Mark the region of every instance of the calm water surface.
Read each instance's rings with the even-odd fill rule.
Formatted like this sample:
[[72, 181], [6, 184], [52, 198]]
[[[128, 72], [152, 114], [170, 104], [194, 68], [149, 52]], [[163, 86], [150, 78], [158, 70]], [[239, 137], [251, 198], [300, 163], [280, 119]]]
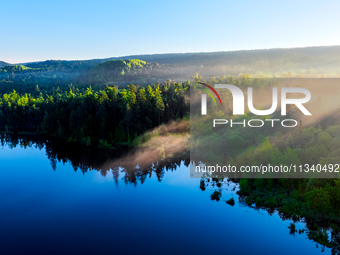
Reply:
[[[321, 254], [322, 248], [302, 234], [290, 235], [288, 227], [291, 221], [283, 221], [275, 211], [272, 215], [263, 210], [256, 210], [238, 201], [238, 197], [233, 189], [235, 184], [226, 182], [222, 185], [223, 195], [219, 202], [210, 200], [210, 194], [217, 188], [209, 187], [203, 192], [199, 187], [199, 179], [189, 179], [189, 168], [181, 161], [165, 167], [154, 167], [136, 174], [132, 177], [122, 167], [109, 171], [87, 171], [85, 163], [82, 167], [77, 166], [81, 160], [65, 160], [51, 155], [51, 149], [46, 146], [40, 148], [16, 146], [5, 144], [0, 149], [0, 254], [218, 254]], [[235, 197], [236, 204], [232, 207], [223, 201]], [[297, 223], [297, 228], [304, 228], [304, 223]], [[331, 254], [331, 250], [327, 248], [322, 254]], [[64, 149], [59, 147], [60, 153]]]

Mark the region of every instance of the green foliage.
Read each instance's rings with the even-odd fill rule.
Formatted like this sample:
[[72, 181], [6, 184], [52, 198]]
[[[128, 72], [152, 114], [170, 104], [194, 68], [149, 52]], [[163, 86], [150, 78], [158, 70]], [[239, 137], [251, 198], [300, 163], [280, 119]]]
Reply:
[[164, 148], [161, 148], [159, 154], [161, 156], [161, 160], [162, 158], [164, 161], [165, 157], [165, 152]]
[[103, 139], [99, 140], [99, 143], [98, 148], [100, 148], [113, 149], [113, 146], [111, 144], [107, 144], [109, 143], [105, 140], [101, 140]]
[[311, 230], [308, 234], [308, 238], [313, 240], [317, 242], [330, 248], [334, 246], [330, 241], [329, 238], [328, 234], [326, 230], [327, 229], [322, 229], [318, 228], [317, 230]]
[[6, 66], [2, 68], [0, 68], [0, 74], [2, 73], [6, 73], [19, 72], [33, 70], [32, 68], [27, 67], [23, 65], [10, 65]]
[[246, 179], [241, 179], [239, 183], [240, 189], [240, 190], [242, 193], [242, 195], [248, 195], [251, 191], [251, 187], [248, 183], [248, 180]]
[[[119, 89], [115, 86], [106, 88], [102, 90], [94, 90], [90, 87], [82, 89], [70, 85], [67, 91], [59, 89], [55, 90], [50, 94], [41, 92], [38, 86], [32, 87], [32, 93], [19, 94], [14, 90], [10, 93], [0, 94], [0, 131], [25, 132], [36, 132], [66, 139], [71, 142], [77, 142], [86, 145], [93, 145], [102, 148], [111, 148], [113, 144], [131, 142], [146, 131], [163, 123], [180, 118], [189, 113], [188, 88], [171, 81], [171, 83], [152, 85], [146, 88], [130, 85], [125, 89]], [[164, 111], [176, 113], [165, 116]]]
[[[253, 80], [252, 86], [257, 87], [267, 86], [265, 76], [276, 77], [296, 77], [297, 75], [319, 77], [323, 75], [338, 76], [338, 68], [335, 64], [339, 58], [339, 46], [331, 46], [329, 47], [312, 47], [296, 49], [279, 49], [246, 51], [201, 53], [143, 55], [124, 57], [120, 59], [114, 58], [69, 61], [61, 60], [50, 60], [25, 64], [25, 68], [14, 68], [7, 63], [0, 61], [0, 68], [11, 68], [4, 72], [0, 72], [0, 93], [9, 93], [15, 87], [19, 93], [31, 93], [32, 89], [38, 84], [41, 90], [50, 93], [54, 86], [58, 86], [62, 89], [66, 89], [68, 84], [72, 83], [81, 86], [93, 85], [93, 87], [103, 88], [106, 84], [126, 85], [130, 83], [148, 84], [169, 79], [175, 79], [186, 80], [197, 72], [207, 77], [213, 77], [212, 81], [217, 81], [221, 83], [234, 84], [240, 86], [247, 86], [250, 69], [251, 75], [259, 78]], [[117, 77], [110, 76], [113, 67], [117, 69]], [[306, 66], [314, 68], [306, 70]], [[233, 77], [241, 78], [236, 81]], [[111, 61], [117, 62], [116, 66]], [[123, 66], [120, 62], [126, 62]], [[223, 75], [230, 75], [229, 78]], [[106, 66], [110, 70], [105, 70]]]
[[103, 84], [113, 82], [117, 83], [126, 82], [131, 82], [137, 80], [142, 83], [144, 79], [159, 78], [163, 77], [159, 72], [162, 67], [156, 63], [148, 63], [144, 61], [137, 59], [127, 59], [125, 60], [119, 59], [117, 60], [110, 60], [106, 62], [99, 64], [83, 74], [78, 77], [78, 82], [85, 84]]

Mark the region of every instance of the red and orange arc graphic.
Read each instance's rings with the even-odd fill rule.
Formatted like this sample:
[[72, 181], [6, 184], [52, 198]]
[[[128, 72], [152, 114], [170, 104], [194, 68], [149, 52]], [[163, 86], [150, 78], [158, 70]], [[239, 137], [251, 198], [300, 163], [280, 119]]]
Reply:
[[220, 103], [222, 107], [222, 102], [219, 95], [215, 89], [211, 86], [207, 84], [200, 82], [198, 82], [198, 83], [203, 85], [207, 87], [208, 88], [213, 91], [218, 98], [220, 102]]

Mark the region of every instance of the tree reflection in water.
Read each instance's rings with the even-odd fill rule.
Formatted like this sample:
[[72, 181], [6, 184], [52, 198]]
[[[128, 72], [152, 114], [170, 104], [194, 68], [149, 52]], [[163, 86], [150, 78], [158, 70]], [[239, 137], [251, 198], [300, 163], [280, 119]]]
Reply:
[[[188, 167], [190, 163], [189, 153], [182, 153], [165, 160], [158, 160], [158, 154], [155, 158], [144, 148], [135, 149], [126, 147], [113, 150], [107, 150], [70, 143], [63, 142], [56, 139], [30, 135], [10, 135], [0, 134], [0, 146], [6, 145], [10, 148], [20, 147], [23, 148], [35, 148], [40, 150], [44, 149], [53, 169], [57, 170], [57, 162], [70, 163], [75, 171], [80, 171], [84, 174], [89, 171], [96, 171], [100, 172], [102, 176], [106, 176], [108, 172], [112, 172], [116, 185], [119, 181], [119, 178], [126, 183], [130, 183], [136, 185], [139, 181], [142, 185], [153, 173], [157, 176], [158, 181], [161, 182], [164, 176], [165, 171], [174, 171], [180, 166], [182, 162]], [[298, 229], [294, 231], [290, 228], [289, 233], [295, 235], [304, 233], [306, 231], [307, 235], [316, 234], [320, 232], [312, 220], [297, 219], [291, 216], [280, 213], [281, 220], [292, 220], [297, 223], [301, 220], [305, 223], [305, 229]], [[333, 226], [330, 229], [330, 240], [333, 246], [330, 251], [332, 255], [340, 254], [340, 232], [338, 226]], [[199, 185], [200, 190], [205, 191], [207, 187], [217, 188], [222, 191], [221, 185], [230, 182], [226, 179], [209, 178], [200, 180]], [[252, 206], [247, 206], [257, 210], [267, 210], [270, 216], [274, 213], [275, 209]], [[241, 195], [239, 202], [246, 206]], [[321, 245], [323, 251], [326, 247]], [[141, 159], [147, 158], [147, 160], [134, 160]]]
[[182, 153], [175, 155], [169, 159], [159, 160], [158, 153], [154, 158], [147, 148], [139, 148], [137, 149], [125, 147], [112, 150], [99, 149], [62, 141], [41, 136], [29, 135], [10, 135], [2, 134], [0, 137], [0, 142], [2, 146], [6, 145], [10, 148], [14, 148], [18, 146], [22, 148], [35, 148], [41, 150], [45, 149], [47, 157], [50, 161], [53, 170], [57, 170], [57, 162], [70, 163], [75, 171], [79, 170], [84, 174], [89, 171], [96, 171], [100, 172], [102, 176], [105, 176], [111, 171], [117, 185], [121, 175], [125, 183], [131, 183], [135, 185], [139, 182], [143, 184], [147, 178], [152, 176], [152, 172], [156, 175], [159, 183], [164, 176], [165, 171], [173, 171], [177, 169], [184, 160], [185, 167], [190, 165], [189, 153]]

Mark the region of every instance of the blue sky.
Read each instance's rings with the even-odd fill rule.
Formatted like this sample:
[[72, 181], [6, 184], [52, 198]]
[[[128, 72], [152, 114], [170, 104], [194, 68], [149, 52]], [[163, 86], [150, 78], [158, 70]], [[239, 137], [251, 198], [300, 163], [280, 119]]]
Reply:
[[251, 49], [298, 47], [330, 45], [340, 45], [340, 35], [339, 31], [340, 17], [340, 1], [272, 1], [249, 1], [245, 0], [233, 1], [204, 1], [200, 0], [192, 1], [179, 0], [165, 1], [133, 1], [129, 0], [119, 1], [72, 1], [68, 0], [48, 1], [40, 1], [36, 0], [26, 1], [18, 1], [2, 1], [0, 9], [1, 32], [0, 39], [0, 60], [11, 63], [15, 63], [53, 59], [88, 59], [113, 57], [137, 54], [169, 53], [182, 52], [203, 52]]

